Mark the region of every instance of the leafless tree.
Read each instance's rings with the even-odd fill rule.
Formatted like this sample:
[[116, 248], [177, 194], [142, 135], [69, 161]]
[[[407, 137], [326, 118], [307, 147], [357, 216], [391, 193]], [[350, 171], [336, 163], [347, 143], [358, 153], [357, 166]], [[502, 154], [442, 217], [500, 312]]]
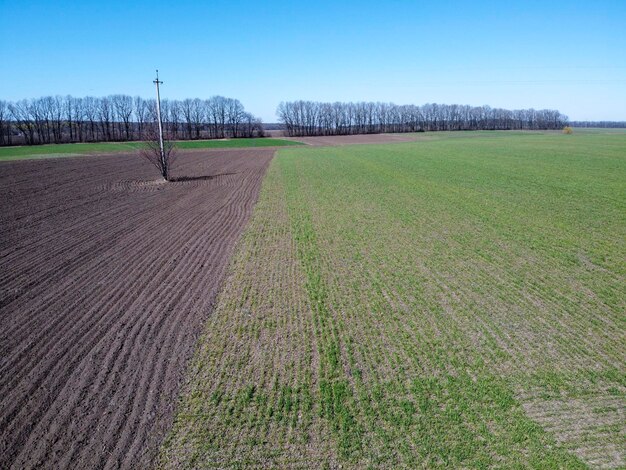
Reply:
[[89, 141], [97, 141], [98, 139], [96, 123], [98, 108], [98, 103], [96, 98], [88, 96], [83, 99], [84, 109], [85, 113], [85, 117], [89, 125], [90, 136]]
[[160, 174], [166, 181], [170, 181], [172, 165], [175, 160], [177, 155], [175, 142], [164, 136], [163, 145], [163, 153], [161, 153], [158, 125], [154, 123], [145, 126], [144, 141], [144, 145], [140, 151], [140, 155], [154, 165], [158, 169]]
[[572, 121], [568, 124], [572, 127], [593, 128], [626, 128], [626, 121]]
[[193, 109], [192, 111], [193, 103], [193, 99], [185, 99], [181, 104], [181, 108], [182, 114], [185, 120], [185, 127], [186, 135], [187, 139], [192, 139], [193, 119]]
[[227, 119], [229, 127], [229, 133], [233, 136], [238, 136], [239, 127], [244, 117], [245, 112], [243, 107], [239, 101], [235, 99], [227, 99]]
[[4, 100], [0, 100], [0, 145], [11, 145], [11, 123], [9, 115], [10, 112], [8, 103]]
[[84, 102], [84, 98], [74, 98], [69, 95], [68, 100], [72, 102], [71, 108], [72, 110], [72, 121], [76, 131], [74, 135], [79, 142], [83, 142], [84, 138], [83, 132], [85, 121]]
[[214, 138], [225, 138], [225, 130], [227, 114], [226, 98], [219, 96], [214, 96], [207, 102], [210, 125], [213, 131], [211, 136]]
[[[18, 142], [30, 145], [66, 142], [129, 140], [143, 137], [145, 124], [156, 120], [156, 100], [119, 94], [105, 97], [87, 97], [81, 98], [52, 96], [9, 102], [3, 101], [0, 119], [0, 146], [13, 143], [11, 137], [14, 133]], [[162, 120], [166, 131], [172, 139], [229, 138], [264, 136], [263, 126], [259, 119], [246, 112], [239, 100], [217, 96], [207, 99], [162, 100]]]
[[69, 135], [69, 142], [73, 142], [75, 138], [74, 135], [75, 126], [74, 125], [74, 113], [73, 108], [75, 104], [75, 100], [68, 94], [63, 103], [66, 114], [66, 122]]
[[63, 99], [58, 96], [54, 97], [50, 97], [47, 104], [49, 108], [49, 112], [52, 128], [52, 132], [54, 143], [60, 143], [62, 139], [63, 117]]
[[277, 111], [281, 121], [285, 124], [288, 135], [295, 136], [360, 134], [371, 133], [468, 130], [547, 129], [561, 129], [567, 121], [567, 117], [555, 110], [517, 110], [495, 109], [488, 106], [473, 107], [453, 104], [449, 105], [430, 103], [421, 106], [409, 105], [400, 106], [390, 103], [373, 103], [369, 102], [351, 103], [322, 103], [307, 101], [297, 101], [280, 104]]
[[9, 104], [9, 111], [18, 130], [24, 135], [27, 145], [34, 145], [35, 143], [36, 127], [34, 121], [34, 115], [32, 111], [33, 105], [26, 100], [22, 100], [14, 103]]
[[48, 107], [47, 105], [49, 96], [33, 100], [28, 106], [29, 111], [33, 118], [33, 120], [36, 130], [36, 134], [38, 142], [44, 144], [50, 143], [51, 139], [50, 132], [50, 127]]
[[191, 116], [193, 124], [194, 132], [194, 138], [199, 140], [201, 131], [202, 124], [204, 121], [204, 108], [203, 103], [200, 99], [196, 99], [192, 100], [191, 111]]
[[141, 97], [137, 96], [134, 100], [134, 108], [135, 116], [137, 123], [137, 129], [140, 139], [143, 134], [143, 126], [146, 121], [147, 113], [148, 112], [147, 107], [146, 101]]
[[112, 108], [110, 99], [107, 96], [98, 100], [98, 105], [97, 109], [98, 117], [100, 121], [100, 126], [103, 135], [107, 141], [112, 140], [111, 124], [112, 118]]
[[167, 119], [169, 123], [169, 133], [173, 139], [177, 139], [178, 137], [181, 120], [181, 111], [180, 102], [176, 100], [171, 100], [168, 105], [168, 109], [169, 113]]
[[131, 140], [131, 118], [133, 111], [133, 100], [130, 96], [124, 95], [114, 95], [110, 98], [113, 104], [117, 115], [118, 121], [123, 123], [125, 136], [125, 140]]

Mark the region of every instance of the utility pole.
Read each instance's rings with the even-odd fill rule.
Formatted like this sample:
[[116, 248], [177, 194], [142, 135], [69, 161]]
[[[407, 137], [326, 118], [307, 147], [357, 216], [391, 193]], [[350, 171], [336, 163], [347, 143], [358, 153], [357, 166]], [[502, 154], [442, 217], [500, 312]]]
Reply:
[[156, 100], [157, 110], [157, 114], [159, 134], [160, 154], [161, 161], [161, 165], [165, 178], [168, 173], [167, 163], [164, 152], [163, 132], [162, 127], [162, 122], [160, 106], [160, 96], [159, 85], [164, 82], [160, 81], [159, 82], [158, 69], [156, 71], [156, 78], [153, 82], [156, 86], [157, 102]]

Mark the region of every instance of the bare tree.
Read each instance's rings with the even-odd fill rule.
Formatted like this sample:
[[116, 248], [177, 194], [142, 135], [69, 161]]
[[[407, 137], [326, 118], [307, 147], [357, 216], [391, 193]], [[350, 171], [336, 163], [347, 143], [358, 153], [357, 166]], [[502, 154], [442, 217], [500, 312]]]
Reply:
[[202, 126], [204, 119], [204, 103], [199, 99], [197, 98], [192, 101], [191, 108], [191, 116], [193, 124], [194, 130], [194, 139], [200, 139], [200, 134]]
[[165, 181], [171, 181], [171, 169], [177, 155], [176, 146], [173, 140], [164, 137], [163, 142], [163, 156], [161, 153], [160, 141], [158, 129], [156, 124], [149, 124], [145, 128], [144, 138], [145, 142], [143, 147], [140, 151], [140, 155], [154, 165], [158, 169], [160, 174]]
[[213, 138], [225, 138], [226, 110], [226, 98], [219, 96], [214, 96], [208, 101], [208, 106], [211, 117], [213, 130]]
[[143, 98], [137, 96], [134, 100], [134, 107], [135, 107], [134, 111], [137, 123], [137, 128], [140, 139], [143, 134], [143, 126], [146, 121], [148, 110], [146, 102]]
[[567, 122], [568, 118], [556, 110], [519, 110], [513, 111], [485, 106], [476, 107], [430, 103], [421, 106], [409, 105], [400, 106], [390, 103], [322, 103], [307, 101], [280, 103], [277, 112], [280, 119], [285, 125], [288, 135], [295, 136], [362, 134], [367, 133], [469, 130], [550, 129], [561, 129]]
[[572, 121], [568, 124], [572, 127], [595, 128], [626, 128], [626, 121]]
[[112, 139], [111, 125], [112, 117], [112, 108], [111, 101], [109, 97], [105, 97], [98, 100], [98, 106], [97, 111], [100, 122], [100, 126], [102, 131], [103, 139], [106, 141], [111, 141]]
[[[155, 99], [132, 98], [126, 95], [114, 95], [103, 97], [93, 97], [75, 98], [68, 95], [64, 97], [52, 96], [21, 100], [16, 102], [0, 101], [0, 146], [13, 144], [13, 137], [20, 143], [28, 145], [68, 142], [131, 140], [145, 136], [144, 125], [156, 120], [156, 103]], [[261, 121], [246, 111], [239, 100], [218, 96], [207, 99], [163, 100], [161, 117], [166, 131], [174, 139], [264, 137], [264, 130]], [[326, 123], [308, 131], [317, 133], [321, 127], [329, 127]]]
[[49, 109], [50, 118], [52, 125], [52, 132], [54, 143], [60, 143], [62, 139], [63, 117], [63, 100], [59, 95], [53, 98], [51, 97], [48, 103]]
[[187, 139], [192, 140], [193, 118], [193, 99], [185, 99], [181, 104], [181, 111], [183, 116], [185, 120], [185, 127], [186, 135]]
[[66, 113], [66, 123], [69, 134], [69, 142], [74, 142], [74, 126], [73, 119], [74, 113], [73, 108], [75, 101], [69, 94], [63, 101], [64, 109]]
[[124, 124], [125, 140], [131, 140], [131, 118], [133, 110], [133, 101], [132, 97], [125, 95], [113, 95], [111, 98], [118, 118], [118, 122], [120, 121]]
[[96, 98], [88, 96], [83, 99], [84, 110], [85, 116], [89, 124], [89, 130], [90, 136], [88, 140], [93, 141], [98, 140], [97, 135], [96, 119], [98, 110], [98, 102]]
[[9, 106], [6, 101], [0, 100], [0, 145], [11, 145], [11, 122], [9, 116]]
[[34, 123], [34, 115], [32, 111], [32, 105], [26, 100], [22, 100], [15, 103], [9, 104], [9, 110], [18, 130], [24, 135], [27, 145], [34, 145], [36, 142], [35, 138], [36, 132], [36, 127]]
[[239, 128], [240, 124], [244, 116], [244, 109], [239, 100], [235, 99], [227, 99], [227, 110], [226, 108], [228, 126], [230, 135], [234, 137], [239, 137]]
[[180, 102], [176, 100], [171, 100], [168, 105], [169, 115], [167, 116], [167, 120], [169, 123], [169, 131], [172, 139], [177, 139], [178, 137], [180, 123], [181, 111], [180, 106]]
[[73, 103], [71, 107], [73, 116], [72, 121], [76, 128], [75, 138], [80, 142], [83, 142], [84, 137], [83, 132], [85, 116], [84, 108], [83, 104], [84, 100], [83, 98], [74, 98], [70, 96], [67, 99]]

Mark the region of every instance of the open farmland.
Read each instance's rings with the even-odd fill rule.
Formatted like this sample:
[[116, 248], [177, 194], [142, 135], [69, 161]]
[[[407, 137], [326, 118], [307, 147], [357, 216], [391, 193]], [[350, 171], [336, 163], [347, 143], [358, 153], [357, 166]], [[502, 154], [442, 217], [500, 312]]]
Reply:
[[271, 163], [254, 213], [233, 257], [225, 283], [193, 358], [172, 431], [162, 448], [160, 464], [168, 468], [325, 467], [384, 468], [457, 467], [613, 468], [626, 465], [626, 262], [626, 135], [500, 133], [454, 133], [454, 137], [384, 145], [282, 149]]
[[185, 365], [213, 304], [234, 244], [250, 214], [274, 149], [248, 149], [194, 152], [180, 155], [171, 184], [158, 180], [156, 170], [136, 155], [123, 155], [0, 163], [0, 468], [135, 468], [149, 466], [171, 421]]

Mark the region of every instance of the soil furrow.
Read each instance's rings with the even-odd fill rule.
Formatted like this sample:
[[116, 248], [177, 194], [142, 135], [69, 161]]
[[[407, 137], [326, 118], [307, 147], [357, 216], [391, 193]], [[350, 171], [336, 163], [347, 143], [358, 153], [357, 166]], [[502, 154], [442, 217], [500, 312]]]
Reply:
[[156, 180], [154, 172], [130, 154], [49, 161], [23, 161], [2, 164], [3, 235], [0, 241], [0, 319], [2, 326], [0, 341], [2, 379], [0, 383], [0, 468], [148, 467], [151, 463], [161, 440], [169, 426], [186, 365], [204, 321], [211, 310], [233, 246], [250, 214], [273, 149], [186, 153], [180, 156], [175, 175], [182, 180], [164, 185], [143, 183]]

